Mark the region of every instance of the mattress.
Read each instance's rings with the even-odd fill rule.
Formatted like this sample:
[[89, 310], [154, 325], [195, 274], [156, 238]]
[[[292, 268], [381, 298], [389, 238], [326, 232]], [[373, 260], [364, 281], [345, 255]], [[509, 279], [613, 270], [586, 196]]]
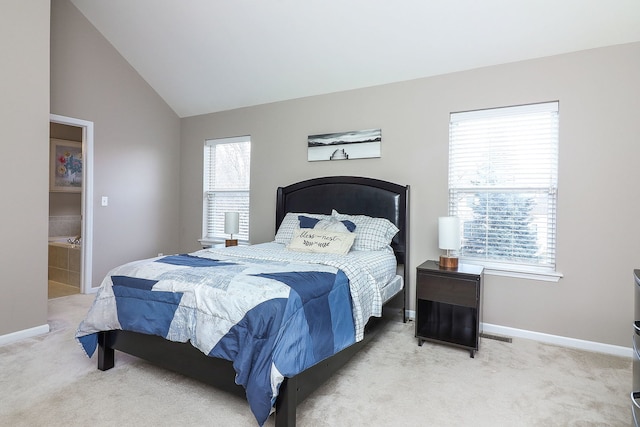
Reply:
[[381, 297], [383, 304], [390, 300], [394, 296], [403, 289], [404, 284], [402, 276], [396, 275], [395, 277], [385, 284], [380, 288]]

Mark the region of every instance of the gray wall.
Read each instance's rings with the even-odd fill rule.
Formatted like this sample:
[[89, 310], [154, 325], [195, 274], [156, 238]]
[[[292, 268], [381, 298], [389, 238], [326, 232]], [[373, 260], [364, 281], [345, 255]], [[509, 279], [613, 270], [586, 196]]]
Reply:
[[[154, 91], [86, 19], [69, 0], [53, 0], [51, 14], [51, 113], [94, 122], [94, 225], [92, 286], [98, 286], [109, 269], [128, 261], [155, 256], [160, 252], [169, 253], [178, 251], [179, 150], [180, 119]], [[109, 196], [109, 207], [100, 206], [100, 196]]]
[[[447, 213], [448, 119], [450, 112], [555, 100], [560, 100], [560, 138], [557, 265], [564, 277], [557, 283], [493, 276], [485, 277], [484, 321], [491, 324], [628, 347], [631, 339], [633, 314], [633, 268], [640, 268], [640, 240], [638, 184], [640, 179], [638, 136], [640, 132], [640, 42], [363, 89], [277, 103], [182, 119], [180, 197], [180, 246], [182, 251], [198, 249], [202, 212], [202, 147], [205, 139], [250, 134], [252, 141], [251, 199], [251, 242], [273, 240], [275, 195], [277, 186], [324, 175], [364, 175], [411, 185], [411, 266], [437, 257], [437, 217]], [[334, 162], [306, 162], [306, 135], [371, 128], [382, 128], [382, 158]], [[412, 270], [411, 292], [415, 277]]]
[[48, 0], [10, 0], [2, 2], [2, 12], [0, 16], [0, 50], [3, 54], [0, 74], [0, 145], [5, 158], [0, 169], [0, 180], [3, 184], [0, 221], [3, 239], [10, 244], [0, 246], [0, 335], [45, 325], [47, 318], [47, 236], [48, 214], [49, 88], [49, 14], [50, 6]]
[[[3, 162], [0, 177], [5, 184], [3, 196], [8, 202], [3, 205], [1, 216], [3, 236], [10, 244], [0, 248], [0, 264], [2, 275], [0, 282], [0, 336], [45, 325], [47, 321], [47, 248], [49, 192], [49, 113], [94, 121], [94, 233], [92, 286], [98, 286], [109, 269], [127, 261], [154, 256], [159, 252], [177, 252], [179, 236], [178, 205], [179, 195], [180, 119], [68, 0], [4, 1], [0, 18], [0, 42], [4, 57], [0, 72], [2, 125], [0, 131], [3, 152], [12, 154], [15, 161]], [[110, 196], [110, 206], [101, 208], [99, 200], [102, 195]]]

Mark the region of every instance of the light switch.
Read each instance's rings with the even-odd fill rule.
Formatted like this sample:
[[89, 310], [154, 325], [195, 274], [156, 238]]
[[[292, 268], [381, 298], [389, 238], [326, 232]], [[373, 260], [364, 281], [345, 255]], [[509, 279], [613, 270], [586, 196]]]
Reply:
[[101, 202], [101, 206], [108, 206], [108, 196], [102, 196]]

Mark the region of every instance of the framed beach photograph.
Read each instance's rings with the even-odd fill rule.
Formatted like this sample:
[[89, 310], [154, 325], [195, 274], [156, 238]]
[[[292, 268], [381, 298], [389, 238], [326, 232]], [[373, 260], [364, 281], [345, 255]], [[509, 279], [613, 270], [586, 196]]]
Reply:
[[313, 135], [308, 136], [308, 161], [337, 160], [344, 160], [381, 157], [381, 129], [371, 129], [365, 130]]
[[50, 139], [50, 191], [55, 192], [81, 192], [82, 186], [83, 171], [82, 150], [82, 143], [56, 139]]

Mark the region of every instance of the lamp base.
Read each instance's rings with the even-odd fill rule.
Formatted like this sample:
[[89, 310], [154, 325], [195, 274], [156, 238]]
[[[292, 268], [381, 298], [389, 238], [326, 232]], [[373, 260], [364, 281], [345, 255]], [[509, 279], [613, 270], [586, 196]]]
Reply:
[[225, 247], [238, 246], [238, 240], [236, 239], [229, 239], [225, 240]]
[[439, 260], [439, 264], [440, 268], [447, 269], [457, 269], [458, 267], [458, 258], [456, 257], [444, 256], [440, 256]]

